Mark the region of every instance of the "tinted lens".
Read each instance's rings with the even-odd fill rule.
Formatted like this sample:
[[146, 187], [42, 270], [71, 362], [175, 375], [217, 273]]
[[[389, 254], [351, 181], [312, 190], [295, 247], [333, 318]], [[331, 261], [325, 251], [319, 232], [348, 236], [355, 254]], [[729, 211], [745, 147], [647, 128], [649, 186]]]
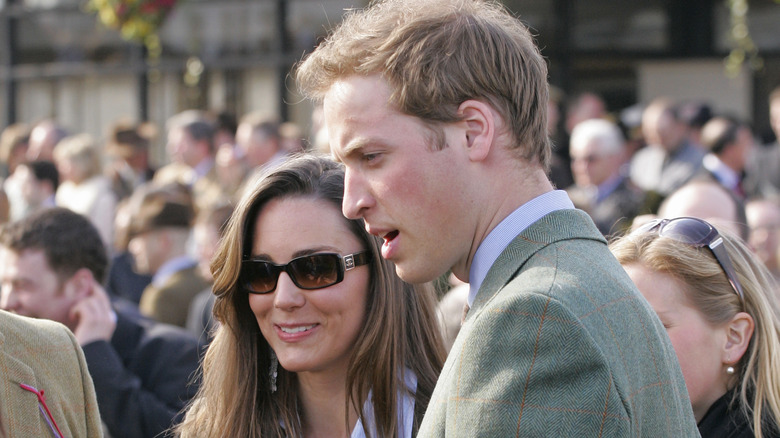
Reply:
[[252, 292], [261, 293], [266, 293], [275, 289], [277, 280], [282, 269], [268, 262], [251, 261], [249, 262], [244, 262], [244, 286]]
[[696, 245], [709, 244], [708, 239], [712, 235], [713, 228], [707, 223], [693, 219], [680, 219], [672, 220], [665, 224], [661, 234], [667, 237], [671, 237], [679, 241], [692, 245]]
[[326, 287], [337, 283], [341, 280], [340, 275], [340, 260], [338, 256], [334, 254], [314, 254], [316, 255], [301, 257], [293, 260], [289, 263], [288, 271], [291, 275], [295, 283], [300, 287], [306, 289], [314, 289]]

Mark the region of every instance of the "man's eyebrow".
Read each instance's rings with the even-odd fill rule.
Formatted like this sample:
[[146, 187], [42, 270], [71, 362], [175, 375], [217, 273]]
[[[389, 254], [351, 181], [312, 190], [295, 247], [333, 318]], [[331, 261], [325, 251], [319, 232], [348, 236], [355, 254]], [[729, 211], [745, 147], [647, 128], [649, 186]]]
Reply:
[[338, 154], [333, 154], [335, 159], [340, 162], [343, 162], [344, 159], [354, 156], [362, 152], [363, 147], [364, 148], [372, 142], [371, 140], [364, 138], [360, 138], [352, 141]]

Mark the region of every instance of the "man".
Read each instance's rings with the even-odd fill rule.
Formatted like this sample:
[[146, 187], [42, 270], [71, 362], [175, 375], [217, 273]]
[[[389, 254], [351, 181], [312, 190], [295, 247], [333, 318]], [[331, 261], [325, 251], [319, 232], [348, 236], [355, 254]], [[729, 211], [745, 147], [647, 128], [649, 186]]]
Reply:
[[49, 208], [55, 206], [55, 197], [56, 191], [59, 185], [59, 173], [55, 164], [51, 161], [40, 160], [25, 163], [21, 163], [17, 166], [14, 178], [18, 180], [22, 198], [25, 203], [25, 216], [45, 208]]
[[178, 114], [170, 118], [167, 123], [168, 133], [168, 141], [166, 147], [171, 163], [163, 167], [156, 172], [153, 181], [159, 185], [174, 183], [182, 184], [191, 188], [193, 199], [197, 208], [206, 208], [223, 200], [224, 196], [215, 167], [215, 149], [213, 139], [215, 131], [215, 126], [208, 114], [194, 110], [189, 110]]
[[[83, 353], [72, 333], [62, 325], [51, 321], [37, 320], [0, 311], [0, 402], [0, 437], [36, 437], [51, 436], [58, 429], [65, 437], [101, 437], [102, 432], [94, 386], [88, 372]], [[35, 390], [45, 396], [45, 409], [41, 409], [44, 405], [38, 397]]]
[[256, 173], [257, 170], [271, 168], [283, 162], [286, 158], [287, 152], [282, 146], [279, 123], [273, 118], [260, 113], [249, 113], [242, 118], [237, 128], [236, 139], [238, 148], [242, 152], [250, 173]]
[[748, 236], [744, 205], [735, 199], [726, 188], [714, 181], [702, 180], [697, 179], [686, 184], [675, 191], [662, 202], [658, 211], [658, 216], [662, 218], [671, 218], [689, 216], [704, 219], [720, 228], [727, 229], [731, 232], [746, 240]]
[[703, 168], [698, 177], [712, 180], [720, 184], [730, 192], [740, 203], [744, 201], [745, 197], [742, 181], [742, 176], [754, 142], [752, 132], [748, 126], [733, 118], [721, 117], [715, 117], [705, 124], [702, 129], [701, 140], [704, 147], [708, 151], [703, 160]]
[[642, 114], [641, 130], [648, 145], [640, 150], [632, 157], [630, 174], [632, 181], [643, 190], [655, 192], [662, 197], [667, 196], [675, 190], [693, 178], [702, 166], [703, 151], [689, 140], [688, 126], [679, 116], [677, 107], [671, 100], [664, 98], [659, 98], [650, 103]]
[[624, 231], [629, 227], [632, 219], [639, 214], [643, 206], [644, 193], [634, 185], [622, 171], [627, 160], [624, 136], [616, 124], [603, 119], [591, 119], [579, 123], [572, 131], [569, 150], [575, 184], [567, 190], [575, 206], [586, 211], [594, 221], [597, 227], [605, 236], [614, 233]]
[[775, 197], [755, 198], [747, 202], [745, 208], [747, 223], [749, 230], [748, 242], [761, 261], [765, 264], [776, 280], [780, 280], [780, 199]]
[[749, 160], [746, 178], [746, 190], [749, 195], [753, 195], [772, 196], [780, 194], [780, 85], [770, 93], [769, 102], [770, 124], [776, 138], [775, 142], [755, 149]]
[[35, 124], [30, 133], [30, 137], [26, 155], [28, 161], [41, 160], [53, 161], [53, 151], [56, 145], [62, 140], [68, 136], [67, 130], [51, 119], [45, 119]]
[[150, 139], [154, 134], [154, 126], [149, 123], [135, 125], [125, 122], [118, 122], [113, 127], [105, 146], [105, 152], [109, 160], [109, 164], [106, 168], [106, 173], [111, 180], [113, 189], [119, 200], [124, 199], [132, 194], [134, 190], [154, 177], [155, 169], [150, 165], [149, 156]]
[[111, 436], [115, 438], [156, 436], [180, 421], [180, 412], [197, 390], [197, 384], [189, 384], [198, 366], [199, 346], [196, 340], [183, 330], [149, 321], [135, 319], [120, 311], [114, 311], [101, 284], [106, 269], [107, 259], [105, 249], [97, 231], [87, 218], [64, 208], [53, 208], [38, 212], [20, 221], [8, 224], [0, 232], [0, 240], [2, 257], [0, 305], [3, 309], [26, 316], [52, 320], [65, 324], [73, 333], [84, 352], [89, 371], [93, 379], [101, 416]]
[[188, 310], [195, 296], [211, 285], [198, 272], [197, 261], [188, 255], [188, 245], [193, 219], [193, 208], [185, 186], [166, 186], [161, 188], [151, 187], [138, 191], [130, 201], [136, 210], [131, 213], [129, 251], [133, 256], [136, 273], [152, 275], [151, 283], [143, 291], [138, 305], [141, 313], [158, 321], [182, 327], [186, 326]]
[[399, 276], [412, 283], [431, 281], [451, 269], [458, 279], [470, 283], [468, 314], [446, 362], [419, 431], [419, 436], [505, 437], [512, 436], [698, 436], [686, 388], [673, 349], [657, 317], [608, 250], [604, 239], [586, 213], [574, 209], [564, 191], [554, 191], [545, 173], [551, 152], [546, 130], [547, 68], [526, 27], [495, 2], [390, 0], [349, 15], [337, 31], [306, 59], [297, 72], [301, 88], [311, 97], [322, 99], [333, 154], [346, 165], [343, 211], [347, 217], [365, 219], [367, 231], [384, 239], [381, 255], [394, 262]]

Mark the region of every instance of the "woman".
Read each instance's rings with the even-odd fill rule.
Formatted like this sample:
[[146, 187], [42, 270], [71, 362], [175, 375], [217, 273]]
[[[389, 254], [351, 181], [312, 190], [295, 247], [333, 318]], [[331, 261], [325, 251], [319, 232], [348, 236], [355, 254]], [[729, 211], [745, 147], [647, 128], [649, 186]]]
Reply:
[[677, 354], [702, 437], [777, 437], [780, 411], [780, 316], [776, 286], [765, 268], [739, 239], [728, 234], [721, 234], [708, 223], [700, 219], [683, 217], [674, 219], [656, 220], [611, 243], [610, 248], [663, 322]]
[[88, 133], [65, 138], [56, 145], [53, 152], [54, 160], [59, 172], [60, 184], [56, 191], [55, 199], [56, 205], [67, 208], [88, 217], [98, 230], [107, 249], [113, 248], [114, 218], [117, 205], [117, 199], [111, 187], [111, 183], [102, 173], [101, 153]]
[[434, 311], [435, 297], [432, 289], [411, 286], [399, 280], [392, 265], [380, 256], [380, 240], [366, 233], [362, 220], [346, 220], [341, 213], [344, 173], [339, 165], [325, 158], [302, 155], [268, 174], [247, 190], [234, 213], [213, 262], [216, 319], [221, 323], [204, 361], [202, 388], [179, 430], [183, 436], [235, 437], [332, 436], [408, 437], [415, 434], [445, 357]]

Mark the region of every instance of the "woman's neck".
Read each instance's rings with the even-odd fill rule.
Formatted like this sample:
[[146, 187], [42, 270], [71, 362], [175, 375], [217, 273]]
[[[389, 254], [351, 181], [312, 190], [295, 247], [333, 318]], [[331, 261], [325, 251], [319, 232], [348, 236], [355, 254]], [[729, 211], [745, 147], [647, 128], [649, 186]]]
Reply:
[[349, 429], [345, 429], [346, 389], [346, 371], [341, 370], [333, 372], [308, 372], [298, 373], [301, 408], [300, 416], [305, 438], [334, 437], [349, 437], [358, 417], [357, 412], [350, 403], [350, 408], [348, 424]]

